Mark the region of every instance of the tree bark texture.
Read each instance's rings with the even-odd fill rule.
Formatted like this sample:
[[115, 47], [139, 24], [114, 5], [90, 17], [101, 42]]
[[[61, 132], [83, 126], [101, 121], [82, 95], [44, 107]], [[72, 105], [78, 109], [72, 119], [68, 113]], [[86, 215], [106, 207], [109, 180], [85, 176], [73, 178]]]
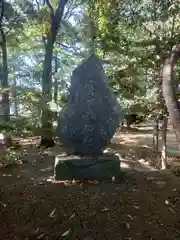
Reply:
[[[43, 68], [42, 87], [42, 92], [43, 100], [44, 104], [42, 112], [42, 128], [41, 145], [50, 146], [54, 145], [53, 136], [52, 116], [52, 112], [49, 108], [47, 103], [52, 101], [52, 64], [53, 48], [57, 33], [59, 26], [61, 22], [65, 6], [67, 2], [67, 0], [59, 0], [58, 6], [54, 14], [53, 9], [51, 9], [52, 18], [51, 19], [51, 27], [49, 33], [47, 37], [47, 41], [45, 45], [45, 56]], [[49, 1], [47, 0], [47, 4], [49, 7]]]
[[[2, 58], [1, 79], [2, 94], [1, 105], [3, 115], [2, 118], [3, 122], [7, 124], [10, 120], [10, 109], [9, 92], [8, 73], [8, 69], [7, 52], [6, 35], [3, 28], [2, 23], [2, 22], [4, 15], [4, 1], [2, 1], [1, 3], [1, 7], [0, 26], [1, 42], [0, 42]], [[10, 146], [12, 143], [10, 134], [8, 132], [4, 133], [4, 141], [6, 145]]]
[[178, 59], [179, 57], [180, 59], [180, 44], [179, 44], [174, 47], [173, 48], [169, 58], [166, 59], [165, 62], [163, 70], [163, 79], [162, 84], [163, 94], [167, 108], [167, 109], [169, 113], [169, 118], [172, 125], [174, 129], [176, 136], [178, 144], [179, 150], [180, 148], [180, 112], [178, 100], [176, 95], [174, 87], [175, 71], [175, 65]]

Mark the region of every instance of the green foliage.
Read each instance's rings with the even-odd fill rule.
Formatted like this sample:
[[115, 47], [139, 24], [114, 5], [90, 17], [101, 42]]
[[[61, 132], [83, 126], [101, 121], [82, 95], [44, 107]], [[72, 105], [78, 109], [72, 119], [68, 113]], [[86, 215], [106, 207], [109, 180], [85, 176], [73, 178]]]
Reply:
[[104, 53], [104, 57], [108, 64], [106, 64], [106, 71], [110, 79], [109, 83], [118, 98], [120, 103], [123, 107], [125, 114], [138, 112], [143, 113], [150, 117], [156, 115], [160, 112], [158, 108], [162, 108], [162, 104], [160, 104], [159, 91], [160, 72], [165, 58], [174, 44], [178, 43], [180, 35], [179, 34], [179, 25], [180, 9], [179, 0], [171, 2], [169, 1], [154, 2], [148, 1], [117, 1], [112, 1], [94, 0], [90, 2], [89, 14], [94, 16], [98, 30], [97, 41], [99, 42], [100, 50]]
[[[67, 101], [68, 91], [70, 81], [71, 73], [81, 60], [94, 51], [104, 60], [104, 66], [109, 79], [109, 84], [123, 108], [125, 114], [134, 113], [138, 112], [148, 117], [153, 117], [160, 113], [162, 107], [159, 97], [159, 87], [160, 71], [165, 58], [174, 44], [178, 42], [180, 38], [180, 7], [179, 0], [171, 1], [147, 1], [143, 0], [127, 1], [82, 0], [74, 1], [76, 0], [69, 1], [54, 45], [52, 67], [52, 99], [47, 106], [43, 106], [42, 87], [42, 82], [43, 64], [45, 49], [45, 44], [51, 21], [51, 13], [50, 9], [43, 1], [15, 0], [6, 2], [5, 20], [3, 26], [7, 36], [8, 63], [9, 69], [10, 101], [12, 110], [12, 115], [10, 123], [0, 122], [0, 130], [16, 135], [28, 134], [29, 135], [40, 134], [40, 130], [41, 126], [40, 121], [43, 107], [49, 107], [54, 113], [58, 113]], [[58, 4], [57, 0], [50, 0], [52, 7], [54, 10]], [[180, 79], [178, 70], [177, 79], [177, 85]]]
[[2, 134], [7, 133], [11, 135], [12, 136], [26, 136], [39, 135], [40, 133], [40, 118], [39, 118], [36, 116], [30, 118], [27, 116], [28, 117], [21, 116], [17, 116], [19, 117], [12, 117], [10, 121], [8, 123], [6, 122], [1, 121], [0, 124], [0, 131]]
[[23, 160], [26, 154], [23, 150], [19, 151], [11, 149], [7, 149], [5, 154], [3, 155], [5, 156], [1, 156], [0, 163], [0, 167], [6, 167], [18, 165], [23, 163], [24, 160]]

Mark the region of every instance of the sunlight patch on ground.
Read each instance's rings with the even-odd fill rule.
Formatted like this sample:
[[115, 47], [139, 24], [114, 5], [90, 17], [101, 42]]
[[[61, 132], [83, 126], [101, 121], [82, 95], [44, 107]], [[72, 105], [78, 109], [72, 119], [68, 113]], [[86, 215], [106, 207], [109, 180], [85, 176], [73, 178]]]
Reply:
[[[122, 158], [121, 153], [118, 152], [109, 148], [108, 148], [103, 152], [109, 152], [113, 153], [117, 156], [119, 157], [120, 161], [120, 168], [125, 170], [126, 169], [140, 171], [152, 171], [157, 170], [153, 167], [152, 167], [150, 162], [143, 159], [136, 159], [136, 161], [134, 161], [134, 160], [130, 158], [129, 160], [128, 156], [127, 154], [125, 159], [123, 156]], [[146, 147], [148, 147], [147, 144]], [[129, 150], [130, 152], [132, 151], [130, 150]], [[130, 155], [131, 157], [131, 154]]]
[[130, 167], [130, 164], [128, 162], [120, 161], [120, 165], [121, 169], [129, 169], [133, 167]]
[[139, 159], [138, 162], [139, 163], [141, 168], [144, 170], [157, 171], [157, 169], [155, 169], [155, 168], [151, 166], [150, 162], [147, 161], [143, 159]]
[[7, 177], [12, 177], [12, 174], [6, 174], [4, 173], [0, 176]]
[[4, 140], [4, 134], [0, 133], [0, 140]]
[[121, 140], [126, 141], [137, 141], [139, 139], [150, 139], [148, 138], [152, 139], [152, 134], [144, 134], [140, 133], [142, 134], [139, 133], [135, 134], [137, 133], [131, 134], [124, 134], [120, 133], [120, 134], [115, 136], [114, 139], [116, 140], [123, 141]]
[[142, 147], [147, 148], [148, 148], [150, 147], [146, 144], [145, 144], [143, 145], [142, 146]]
[[138, 126], [139, 131], [140, 130], [143, 130], [146, 131], [144, 130], [148, 131], [153, 130], [153, 127], [151, 126]]
[[48, 172], [53, 170], [52, 166], [48, 166], [50, 167], [40, 169], [39, 171], [42, 172]]

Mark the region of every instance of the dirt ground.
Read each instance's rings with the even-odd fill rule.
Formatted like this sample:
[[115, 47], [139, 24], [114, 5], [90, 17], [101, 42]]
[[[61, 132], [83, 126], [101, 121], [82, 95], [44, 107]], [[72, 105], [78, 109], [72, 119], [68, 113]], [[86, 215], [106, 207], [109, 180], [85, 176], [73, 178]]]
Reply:
[[[0, 168], [0, 239], [5, 240], [37, 239], [50, 240], [68, 239], [73, 240], [104, 240], [137, 240], [141, 239], [146, 240], [180, 240], [180, 183], [179, 178], [174, 175], [169, 171], [163, 171], [157, 170], [153, 164], [157, 157], [152, 151], [152, 131], [147, 129], [136, 132], [126, 133], [127, 132], [116, 134], [108, 150], [120, 154], [122, 161], [122, 179], [120, 182], [66, 183], [66, 184], [54, 182], [52, 178], [53, 174], [54, 157], [63, 150], [57, 146], [52, 150], [42, 151], [34, 147], [34, 139], [31, 144], [29, 139], [23, 140], [23, 145], [26, 152], [24, 164], [4, 169]], [[172, 132], [168, 132], [168, 149], [175, 148], [175, 139]]]

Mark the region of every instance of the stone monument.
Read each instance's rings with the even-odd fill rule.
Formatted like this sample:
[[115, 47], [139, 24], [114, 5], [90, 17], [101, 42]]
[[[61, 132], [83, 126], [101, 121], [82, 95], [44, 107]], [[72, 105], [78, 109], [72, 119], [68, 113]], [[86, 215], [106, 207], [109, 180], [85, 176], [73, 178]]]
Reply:
[[[98, 178], [98, 175], [106, 175], [99, 172], [108, 171], [108, 167], [113, 172], [121, 162], [118, 157], [113, 155], [103, 154], [103, 151], [110, 142], [118, 126], [123, 120], [123, 112], [111, 90], [108, 85], [108, 79], [103, 69], [102, 62], [97, 56], [93, 54], [78, 67], [73, 71], [71, 79], [71, 84], [69, 92], [68, 102], [61, 111], [59, 118], [59, 121], [57, 129], [57, 135], [62, 141], [65, 149], [73, 155], [67, 157], [57, 156], [55, 163], [55, 178], [58, 180], [68, 180], [66, 179], [79, 177], [85, 179], [94, 178]], [[106, 165], [105, 169], [102, 168]]]

